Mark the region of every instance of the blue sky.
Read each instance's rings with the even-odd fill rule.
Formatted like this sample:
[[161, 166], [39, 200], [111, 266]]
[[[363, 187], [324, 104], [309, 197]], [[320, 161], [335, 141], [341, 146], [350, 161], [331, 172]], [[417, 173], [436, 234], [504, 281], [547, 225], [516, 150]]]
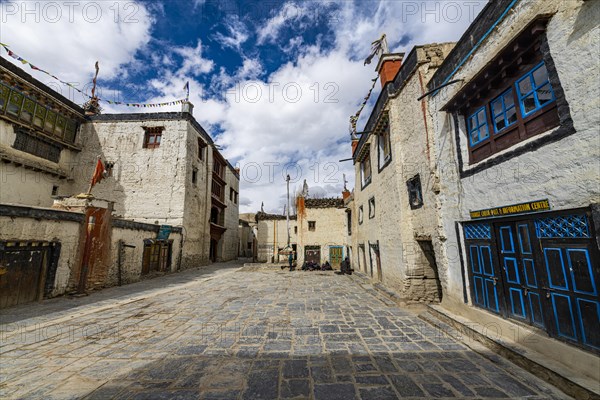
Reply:
[[[99, 88], [101, 97], [116, 101], [137, 102], [163, 102], [184, 98], [183, 85], [189, 81], [195, 117], [213, 137], [231, 163], [241, 168], [240, 212], [256, 212], [264, 201], [266, 211], [282, 213], [285, 200], [285, 174], [292, 176], [292, 189], [300, 188], [305, 178], [312, 196], [340, 196], [345, 173], [351, 190], [355, 185], [352, 162], [337, 162], [351, 156], [347, 119], [357, 110], [375, 75], [374, 64], [363, 66], [372, 41], [386, 33], [391, 51], [408, 52], [414, 45], [436, 42], [457, 41], [487, 1], [435, 1], [373, 0], [291, 1], [207, 0], [139, 1], [82, 1], [76, 2], [0, 1], [0, 39], [22, 57], [81, 88], [89, 88], [95, 60], [100, 62]], [[33, 75], [78, 103], [84, 103], [82, 96], [42, 74]], [[105, 104], [104, 113], [138, 112], [142, 109]], [[378, 85], [358, 124], [362, 128], [380, 89]], [[181, 106], [170, 106], [160, 111], [178, 111]]]

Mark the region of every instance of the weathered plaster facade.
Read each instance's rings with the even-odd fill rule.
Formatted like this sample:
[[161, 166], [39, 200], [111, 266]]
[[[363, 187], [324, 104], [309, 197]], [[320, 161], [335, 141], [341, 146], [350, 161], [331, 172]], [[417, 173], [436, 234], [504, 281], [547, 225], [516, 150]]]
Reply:
[[[0, 160], [0, 203], [51, 207], [53, 202], [52, 196], [69, 195], [72, 189], [72, 184], [80, 172], [78, 164], [78, 156], [81, 149], [81, 142], [77, 134], [73, 138], [65, 136], [64, 128], [46, 128], [42, 129], [34, 126], [29, 113], [21, 113], [24, 108], [14, 105], [14, 114], [8, 111], [9, 98], [4, 96], [23, 95], [27, 96], [27, 101], [37, 104], [39, 110], [49, 110], [56, 115], [77, 123], [84, 122], [84, 113], [83, 109], [46, 86], [35, 80], [31, 76], [0, 57]], [[31, 151], [35, 152], [35, 142], [43, 144], [49, 148], [35, 156]], [[17, 150], [17, 131], [21, 132], [19, 142], [30, 149], [30, 152]], [[50, 153], [59, 152], [57, 160], [50, 160]]]
[[221, 259], [222, 261], [226, 261], [236, 259], [238, 255], [239, 235], [238, 224], [239, 226], [239, 195], [239, 172], [232, 168], [226, 168], [226, 179], [227, 183], [226, 190], [226, 202], [225, 217], [224, 221], [226, 230], [223, 236], [223, 253]]
[[[339, 264], [345, 255], [344, 247], [346, 232], [345, 217], [346, 213], [342, 198], [324, 199], [315, 199], [299, 197], [296, 200], [298, 235], [298, 253], [297, 255], [298, 265], [302, 265], [305, 260], [305, 249], [308, 247], [320, 249], [320, 264], [329, 261], [333, 268], [339, 269]], [[331, 248], [340, 248], [338, 258], [334, 260], [331, 259]]]
[[[461, 270], [461, 258], [466, 261], [466, 253], [457, 236], [456, 221], [470, 220], [469, 211], [547, 198], [553, 210], [577, 208], [600, 202], [600, 182], [598, 176], [600, 153], [598, 130], [600, 123], [600, 89], [597, 84], [599, 67], [600, 29], [596, 20], [600, 12], [600, 3], [591, 1], [539, 1], [523, 0], [518, 2], [477, 50], [476, 54], [460, 67], [451, 79], [463, 79], [466, 84], [538, 16], [551, 15], [546, 30], [547, 48], [543, 44], [541, 50], [553, 60], [573, 126], [572, 133], [561, 138], [552, 137], [569, 122], [563, 120], [560, 126], [518, 144], [475, 165], [468, 165], [468, 145], [464, 118], [458, 117], [458, 133], [452, 113], [439, 111], [462, 88], [461, 84], [447, 86], [429, 100], [434, 117], [436, 165], [441, 187], [437, 206], [441, 207], [440, 234], [447, 238], [444, 261], [448, 266], [441, 275], [445, 294], [444, 301], [460, 304], [463, 300], [465, 283]], [[454, 57], [440, 78], [430, 83], [430, 89], [440, 83], [449, 70], [453, 70], [460, 57]], [[493, 5], [502, 11], [508, 5], [506, 1]], [[483, 30], [489, 28], [485, 25], [476, 29]]]
[[[440, 296], [434, 252], [437, 253], [443, 240], [437, 231], [437, 210], [436, 197], [440, 187], [432, 172], [435, 162], [432, 116], [425, 101], [416, 101], [426, 91], [425, 85], [442, 62], [445, 56], [454, 47], [451, 43], [417, 46], [409, 53], [394, 80], [386, 85], [368, 122], [354, 153], [356, 182], [352, 200], [348, 205], [352, 220], [352, 231], [348, 239], [350, 243], [353, 267], [382, 282], [391, 289], [399, 293], [405, 301], [436, 301]], [[411, 208], [406, 181], [419, 175], [422, 189], [422, 205]], [[363, 184], [361, 173], [361, 162], [370, 157], [371, 175], [369, 182]], [[385, 139], [385, 129], [389, 131], [390, 157], [386, 160], [379, 143]]]
[[[184, 228], [184, 239], [182, 263], [183, 268], [207, 264], [209, 260], [211, 187], [213, 179], [213, 151], [212, 140], [188, 113], [165, 113], [161, 114], [126, 114], [100, 115], [92, 118], [92, 122], [82, 126], [81, 131], [83, 150], [81, 156], [82, 165], [91, 165], [99, 155], [103, 160], [115, 163], [112, 176], [102, 181], [94, 188], [93, 193], [101, 198], [114, 199], [116, 216], [141, 222], [179, 226]], [[218, 261], [235, 259], [237, 251], [238, 235], [237, 231], [238, 205], [228, 195], [230, 188], [239, 193], [239, 175], [230, 165], [225, 169], [226, 191], [224, 198], [226, 205], [223, 226], [226, 230], [221, 244]], [[160, 146], [153, 148], [144, 147], [145, 128], [163, 128]], [[84, 192], [86, 181], [81, 181], [77, 189]], [[201, 143], [202, 158], [197, 154]]]
[[[255, 215], [257, 227], [257, 261], [270, 263], [287, 262], [287, 256], [279, 255], [278, 252], [286, 247], [288, 238], [286, 217], [282, 215], [269, 214], [260, 212]], [[290, 216], [290, 246], [298, 246], [296, 230], [297, 225], [296, 216]]]
[[[53, 279], [48, 284], [52, 289], [46, 297], [53, 297], [77, 290], [81, 263], [85, 244], [86, 216], [82, 211], [70, 211], [47, 208], [16, 206], [0, 206], [0, 241], [7, 243], [38, 242], [60, 243], [60, 255]], [[95, 252], [103, 254], [88, 276], [88, 290], [119, 285], [119, 272], [121, 276], [120, 284], [136, 282], [143, 278], [142, 263], [145, 241], [154, 239], [160, 226], [113, 219], [107, 222], [105, 240], [99, 241], [92, 246], [99, 246]], [[161, 272], [172, 272], [178, 270], [181, 231], [176, 230], [170, 235], [173, 241], [172, 258], [167, 270]], [[123, 247], [119, 246], [120, 241], [129, 246]], [[119, 263], [119, 251], [122, 251]]]

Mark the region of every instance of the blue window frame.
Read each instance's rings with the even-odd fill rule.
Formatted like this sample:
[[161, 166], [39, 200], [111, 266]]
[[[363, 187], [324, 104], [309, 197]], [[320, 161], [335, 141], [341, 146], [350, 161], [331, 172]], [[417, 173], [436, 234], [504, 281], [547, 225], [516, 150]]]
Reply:
[[473, 146], [481, 142], [489, 137], [489, 132], [487, 120], [487, 115], [485, 106], [479, 109], [473, 114], [468, 118], [468, 125], [470, 145]]
[[507, 90], [491, 102], [491, 106], [492, 118], [495, 132], [497, 133], [517, 122], [517, 112], [512, 87]]
[[519, 79], [516, 84], [519, 101], [522, 115], [525, 117], [536, 112], [549, 103], [555, 101], [555, 94], [549, 81], [548, 72], [543, 61], [529, 72]]

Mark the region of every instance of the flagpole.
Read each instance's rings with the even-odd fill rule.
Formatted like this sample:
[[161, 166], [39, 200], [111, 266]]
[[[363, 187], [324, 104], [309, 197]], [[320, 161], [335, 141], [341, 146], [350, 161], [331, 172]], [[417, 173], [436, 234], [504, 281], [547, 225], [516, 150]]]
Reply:
[[286, 178], [287, 184], [287, 212], [286, 216], [287, 224], [287, 246], [289, 250], [290, 248], [290, 218], [289, 214], [290, 206], [289, 186], [290, 178], [289, 173]]

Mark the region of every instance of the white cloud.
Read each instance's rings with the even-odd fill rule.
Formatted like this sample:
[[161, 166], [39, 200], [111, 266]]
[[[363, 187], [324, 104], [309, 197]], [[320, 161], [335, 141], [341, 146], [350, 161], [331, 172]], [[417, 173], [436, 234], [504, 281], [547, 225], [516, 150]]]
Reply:
[[199, 76], [211, 72], [214, 66], [214, 61], [202, 57], [202, 41], [199, 39], [196, 47], [178, 47], [173, 49], [173, 52], [184, 58], [183, 59], [183, 63], [177, 74], [180, 75], [184, 75]]
[[[296, 4], [287, 3], [257, 31], [259, 43], [277, 42], [285, 25], [292, 22], [299, 33], [282, 50], [291, 54], [297, 50], [297, 58], [292, 62], [282, 66], [263, 81], [232, 78], [237, 84], [235, 91], [231, 91], [219, 112], [220, 127], [225, 131], [219, 138], [226, 155], [240, 162], [242, 192], [252, 200], [252, 204], [241, 206], [242, 212], [257, 211], [264, 200], [266, 211], [280, 212], [283, 208], [285, 188], [285, 164], [293, 161], [294, 165], [288, 172], [303, 171], [294, 184], [299, 187], [306, 178], [311, 190], [321, 196], [339, 196], [343, 187], [342, 174], [346, 174], [350, 190], [354, 185], [354, 170], [352, 162], [337, 162], [352, 156], [348, 131], [348, 117], [357, 110], [375, 75], [374, 64], [364, 67], [363, 60], [368, 55], [371, 42], [386, 32], [392, 51], [409, 51], [414, 45], [455, 40], [459, 38], [485, 2], [481, 2], [476, 11], [466, 7], [460, 10], [462, 19], [453, 18], [443, 2], [416, 3], [383, 0], [370, 9], [358, 2], [338, 2], [339, 9], [328, 19], [335, 38], [335, 47], [327, 51], [321, 49], [321, 45], [302, 46], [302, 27], [306, 11]], [[295, 103], [283, 99], [281, 90], [287, 84], [289, 88], [288, 96], [293, 94], [293, 88], [297, 86], [302, 90], [302, 97]], [[381, 88], [378, 82], [369, 104], [362, 113], [359, 128], [363, 127]], [[334, 103], [326, 103], [324, 97], [332, 92], [332, 87], [337, 89]], [[320, 92], [318, 102], [313, 99], [317, 86]], [[260, 167], [261, 179], [256, 179], [256, 166]], [[263, 95], [257, 99], [258, 87]], [[333, 84], [325, 91], [327, 82]]]
[[262, 65], [258, 59], [244, 58], [242, 66], [236, 71], [236, 80], [241, 80], [254, 79], [258, 77], [263, 73], [263, 69]]
[[[10, 1], [0, 3], [0, 41], [7, 44], [20, 56], [64, 80], [73, 83], [80, 88], [90, 83], [93, 76], [95, 62], [100, 61], [100, 79], [110, 79], [127, 76], [127, 67], [138, 50], [144, 48], [150, 40], [150, 29], [154, 20], [143, 3], [128, 1], [116, 1], [106, 2], [90, 1], [68, 2]], [[16, 62], [21, 67], [41, 81], [49, 84], [77, 102], [83, 103], [81, 96], [70, 96], [63, 86], [44, 74], [30, 69]]]
[[194, 9], [195, 8], [196, 8], [200, 6], [203, 6], [206, 2], [206, 0], [193, 0]]
[[292, 2], [286, 2], [277, 13], [267, 20], [265, 24], [257, 30], [258, 44], [271, 43], [275, 43], [279, 36], [280, 31], [287, 23], [294, 23], [295, 27], [302, 26], [300, 22], [304, 19], [310, 19], [315, 15], [311, 12], [310, 3], [306, 3], [300, 4]]
[[231, 19], [226, 22], [226, 27], [228, 31], [229, 35], [224, 35], [218, 31], [214, 36], [215, 40], [219, 42], [223, 47], [226, 47], [241, 51], [241, 45], [247, 41], [249, 37], [249, 33], [246, 26], [237, 16], [233, 16]]

